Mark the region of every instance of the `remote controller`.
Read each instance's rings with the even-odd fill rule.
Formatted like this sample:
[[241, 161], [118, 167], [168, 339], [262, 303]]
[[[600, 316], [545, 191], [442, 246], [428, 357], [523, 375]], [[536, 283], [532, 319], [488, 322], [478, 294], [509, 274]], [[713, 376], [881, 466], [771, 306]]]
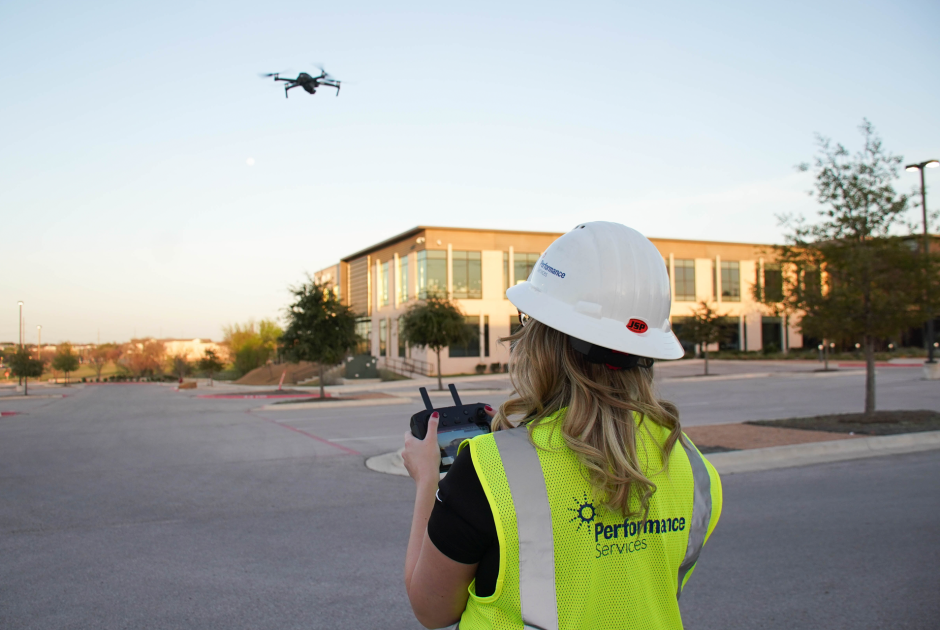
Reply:
[[440, 472], [446, 472], [450, 467], [462, 441], [481, 434], [489, 433], [491, 420], [485, 409], [485, 403], [478, 403], [467, 405], [462, 404], [454, 384], [448, 384], [455, 406], [434, 409], [427, 391], [424, 387], [418, 388], [427, 409], [418, 412], [411, 417], [410, 425], [412, 434], [419, 439], [424, 439], [427, 434], [428, 422], [432, 413], [436, 411], [440, 414], [438, 428], [438, 441], [441, 451], [441, 461]]

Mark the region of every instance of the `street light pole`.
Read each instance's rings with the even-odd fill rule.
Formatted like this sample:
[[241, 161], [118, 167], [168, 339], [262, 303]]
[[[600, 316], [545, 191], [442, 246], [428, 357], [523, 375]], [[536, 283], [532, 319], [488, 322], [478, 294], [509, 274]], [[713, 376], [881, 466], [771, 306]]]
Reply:
[[18, 301], [19, 313], [19, 342], [20, 348], [22, 351], [24, 341], [23, 338], [23, 305], [24, 305], [23, 301]]
[[42, 326], [37, 324], [37, 359], [41, 360], [41, 330]]
[[928, 308], [928, 315], [926, 335], [927, 339], [928, 358], [927, 363], [932, 364], [936, 362], [934, 358], [934, 315], [930, 309], [930, 289], [931, 279], [926, 275], [929, 271], [929, 259], [930, 255], [929, 246], [928, 213], [927, 214], [925, 183], [924, 172], [925, 168], [935, 168], [940, 166], [940, 161], [934, 160], [929, 160], [916, 164], [910, 164], [905, 167], [907, 171], [919, 171], [921, 183], [922, 209], [923, 219], [923, 244], [925, 260], [925, 300]]

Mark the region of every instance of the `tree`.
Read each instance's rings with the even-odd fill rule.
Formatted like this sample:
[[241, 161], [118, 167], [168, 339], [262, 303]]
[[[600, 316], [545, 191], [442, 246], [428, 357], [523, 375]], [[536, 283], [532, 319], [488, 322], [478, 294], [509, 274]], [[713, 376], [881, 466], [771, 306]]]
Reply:
[[28, 395], [28, 377], [38, 378], [42, 375], [44, 366], [43, 362], [39, 359], [33, 359], [28, 349], [22, 347], [17, 349], [15, 353], [9, 357], [9, 364], [13, 375], [24, 380], [24, 395]]
[[682, 333], [689, 340], [701, 346], [704, 357], [704, 375], [709, 375], [709, 368], [708, 345], [722, 341], [723, 327], [725, 317], [712, 308], [707, 301], [702, 301], [697, 308], [692, 310], [692, 315], [684, 326]]
[[409, 345], [429, 348], [437, 354], [437, 371], [439, 390], [443, 390], [441, 375], [440, 353], [443, 348], [452, 344], [467, 343], [469, 335], [463, 314], [455, 303], [443, 297], [430, 297], [426, 300], [415, 304], [401, 317], [399, 333]]
[[126, 345], [121, 362], [136, 378], [157, 376], [162, 373], [164, 363], [165, 349], [163, 342], [150, 339], [141, 341], [133, 340]]
[[275, 354], [282, 331], [275, 321], [266, 319], [259, 322], [252, 320], [243, 325], [236, 324], [223, 327], [223, 342], [228, 348], [231, 354], [236, 371], [243, 374], [263, 365]]
[[213, 375], [223, 370], [225, 365], [216, 352], [212, 348], [207, 348], [204, 353], [204, 356], [198, 360], [197, 366], [199, 370], [205, 372], [208, 377], [210, 387], [213, 383]]
[[68, 385], [69, 373], [78, 369], [79, 365], [79, 360], [72, 350], [72, 344], [65, 342], [58, 345], [56, 353], [51, 365], [53, 369], [65, 372], [66, 383]]
[[875, 374], [874, 355], [875, 343], [923, 320], [923, 265], [909, 241], [894, 234], [893, 229], [902, 225], [908, 198], [895, 192], [892, 186], [902, 159], [885, 151], [870, 122], [865, 119], [859, 128], [864, 140], [864, 147], [852, 156], [842, 144], [834, 144], [827, 138], [817, 136], [818, 152], [813, 165], [803, 164], [797, 167], [803, 171], [813, 170], [815, 179], [813, 194], [824, 208], [819, 211], [819, 223], [809, 225], [803, 219], [783, 218], [783, 223], [791, 228], [786, 245], [778, 247], [778, 258], [787, 269], [784, 279], [784, 301], [790, 310], [802, 313], [800, 327], [804, 335], [843, 340], [861, 340], [866, 360], [865, 413], [871, 415], [875, 410]]
[[91, 351], [89, 355], [89, 360], [95, 369], [96, 375], [96, 379], [100, 382], [103, 369], [109, 362], [116, 363], [121, 355], [121, 348], [116, 344], [110, 343], [96, 345]]
[[357, 343], [359, 338], [355, 331], [355, 315], [348, 307], [341, 304], [338, 298], [328, 285], [319, 283], [308, 276], [308, 282], [289, 289], [296, 299], [286, 310], [287, 326], [280, 340], [284, 356], [291, 362], [308, 361], [318, 363], [320, 397], [325, 397], [324, 366], [340, 363], [348, 351]]
[[182, 382], [183, 378], [190, 372], [191, 366], [186, 355], [182, 354], [178, 354], [170, 357], [170, 363], [173, 373], [177, 375], [179, 382]]

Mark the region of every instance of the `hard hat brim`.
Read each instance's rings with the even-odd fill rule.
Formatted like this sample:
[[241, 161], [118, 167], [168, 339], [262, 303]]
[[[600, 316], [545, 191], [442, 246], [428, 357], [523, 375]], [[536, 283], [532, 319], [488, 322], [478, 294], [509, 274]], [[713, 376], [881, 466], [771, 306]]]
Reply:
[[578, 312], [574, 307], [536, 289], [528, 280], [507, 289], [506, 296], [517, 309], [550, 327], [593, 344], [616, 351], [661, 360], [674, 360], [682, 358], [685, 354], [683, 347], [672, 331], [663, 329], [664, 322], [646, 322], [648, 329], [642, 333], [633, 332], [626, 327], [627, 322]]

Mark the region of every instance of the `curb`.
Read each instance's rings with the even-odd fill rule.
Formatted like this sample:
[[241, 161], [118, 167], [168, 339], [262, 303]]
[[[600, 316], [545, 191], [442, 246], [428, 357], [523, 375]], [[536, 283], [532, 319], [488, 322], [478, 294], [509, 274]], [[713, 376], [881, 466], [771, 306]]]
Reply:
[[409, 475], [405, 468], [401, 454], [403, 449], [368, 458], [365, 463], [366, 467], [376, 472], [399, 476], [403, 476], [408, 477]]
[[933, 431], [887, 436], [879, 436], [853, 439], [790, 445], [712, 454], [706, 456], [720, 474], [728, 474], [804, 466], [832, 462], [940, 449], [940, 431]]
[[344, 407], [378, 406], [385, 405], [392, 405], [409, 404], [413, 402], [411, 398], [393, 397], [382, 398], [355, 400], [341, 400], [325, 402], [282, 404], [269, 404], [258, 408], [255, 410], [274, 411], [285, 411], [315, 409], [328, 409]]
[[[940, 431], [925, 432], [810, 443], [711, 454], [704, 456], [722, 475], [813, 465], [817, 464], [940, 449]], [[369, 469], [382, 473], [408, 477], [401, 455], [402, 449], [373, 457], [366, 460], [366, 465]]]

